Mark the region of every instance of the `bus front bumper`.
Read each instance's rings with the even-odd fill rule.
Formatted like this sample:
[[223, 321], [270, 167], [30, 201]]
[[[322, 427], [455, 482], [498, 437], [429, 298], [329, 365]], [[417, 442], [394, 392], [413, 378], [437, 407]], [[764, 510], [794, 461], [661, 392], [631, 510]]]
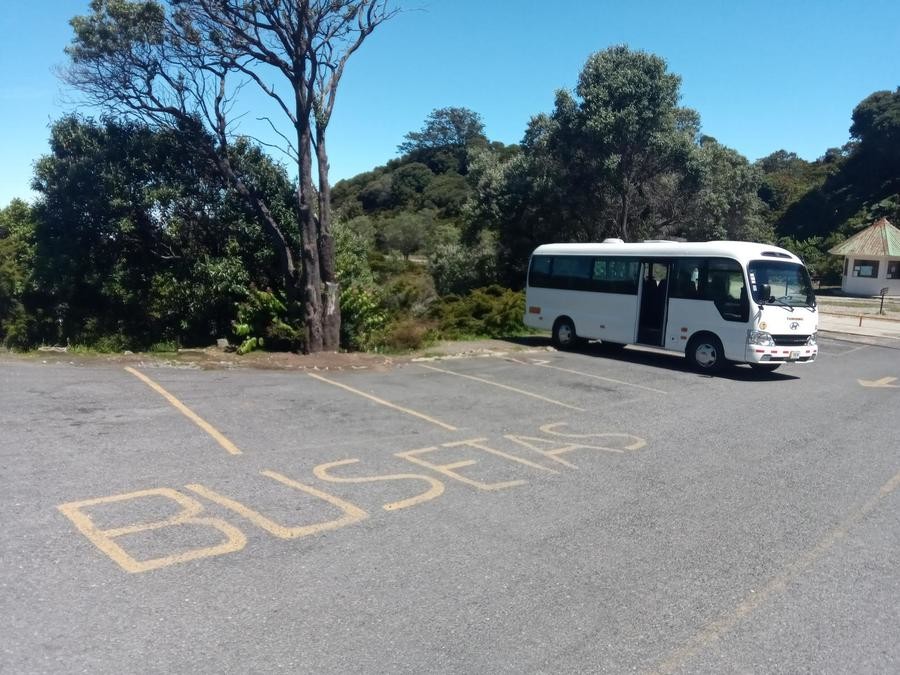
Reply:
[[809, 346], [794, 346], [788, 347], [772, 346], [748, 345], [746, 351], [746, 362], [751, 363], [809, 363], [815, 360], [818, 350], [817, 345]]

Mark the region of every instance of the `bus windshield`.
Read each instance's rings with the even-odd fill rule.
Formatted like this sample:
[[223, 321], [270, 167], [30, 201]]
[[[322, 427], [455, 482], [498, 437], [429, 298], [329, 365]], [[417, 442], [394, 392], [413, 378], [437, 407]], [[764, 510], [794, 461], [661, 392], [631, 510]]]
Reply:
[[[816, 307], [816, 301], [809, 275], [805, 267], [794, 262], [762, 260], [757, 260], [749, 263], [748, 268], [750, 285], [753, 298], [758, 304], [764, 304], [771, 303], [794, 307]], [[771, 290], [769, 298], [762, 298], [762, 287], [765, 283], [769, 285]]]

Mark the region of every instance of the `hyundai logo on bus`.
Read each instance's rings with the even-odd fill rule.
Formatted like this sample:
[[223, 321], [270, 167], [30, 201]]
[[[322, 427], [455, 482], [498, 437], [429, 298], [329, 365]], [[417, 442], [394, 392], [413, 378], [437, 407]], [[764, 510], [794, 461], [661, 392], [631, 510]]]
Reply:
[[798, 329], [800, 324], [798, 322], [794, 321], [795, 322], [791, 322], [789, 326], [791, 330], [796, 330]]

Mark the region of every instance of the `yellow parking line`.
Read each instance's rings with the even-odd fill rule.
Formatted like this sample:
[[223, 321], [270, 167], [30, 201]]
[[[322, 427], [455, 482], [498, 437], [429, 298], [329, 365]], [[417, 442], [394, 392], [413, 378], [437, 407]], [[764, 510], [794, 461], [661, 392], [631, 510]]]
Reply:
[[368, 399], [379, 404], [424, 420], [430, 423], [451, 431], [456, 431], [457, 427], [451, 425], [424, 414], [408, 408], [402, 407], [349, 386], [312, 373], [306, 373], [311, 377], [340, 388]]
[[142, 373], [131, 367], [125, 367], [124, 369], [142, 381], [166, 399], [169, 403], [213, 438], [221, 446], [228, 452], [233, 455], [237, 455], [242, 454], [241, 450], [210, 424], [200, 417], [161, 386]]
[[480, 382], [541, 400], [549, 403], [580, 412], [586, 412], [586, 410], [578, 407], [561, 402], [527, 391], [474, 376], [461, 374], [456, 372], [422, 364], [418, 364], [420, 367], [429, 369], [434, 371]]
[[828, 553], [834, 546], [847, 537], [851, 529], [860, 522], [900, 486], [900, 472], [898, 472], [861, 506], [830, 531], [811, 549], [806, 552], [792, 563], [781, 573], [771, 579], [763, 587], [752, 590], [730, 613], [710, 623], [684, 645], [676, 649], [652, 672], [658, 674], [667, 674], [683, 670], [687, 661], [707, 646], [721, 639], [723, 635], [731, 630], [741, 621], [757, 609], [773, 595], [785, 591], [790, 583]]
[[513, 358], [508, 359], [516, 363], [553, 369], [569, 373], [610, 382], [617, 384], [638, 388], [660, 394], [668, 394], [665, 391], [642, 385], [621, 381], [616, 379], [583, 372], [542, 363], [531, 363]]

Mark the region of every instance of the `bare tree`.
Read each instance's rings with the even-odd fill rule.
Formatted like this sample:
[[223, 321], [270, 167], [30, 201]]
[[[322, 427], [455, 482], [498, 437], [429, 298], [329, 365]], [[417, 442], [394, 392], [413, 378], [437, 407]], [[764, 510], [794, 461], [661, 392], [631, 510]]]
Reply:
[[[340, 313], [332, 237], [326, 132], [346, 63], [376, 27], [397, 13], [388, 0], [170, 0], [167, 6], [156, 0], [91, 0], [91, 15], [73, 18], [74, 40], [68, 51], [72, 60], [65, 79], [88, 95], [90, 102], [115, 112], [191, 134], [199, 152], [208, 158], [255, 210], [279, 256], [289, 301], [303, 301], [307, 351], [333, 350], [339, 347]], [[267, 120], [281, 140], [278, 146], [297, 166], [296, 213], [300, 242], [291, 242], [269, 206], [229, 161], [229, 147], [235, 131], [237, 97], [248, 83], [260, 87], [291, 126], [286, 134], [271, 119]], [[313, 156], [318, 167], [318, 192], [313, 183]]]

